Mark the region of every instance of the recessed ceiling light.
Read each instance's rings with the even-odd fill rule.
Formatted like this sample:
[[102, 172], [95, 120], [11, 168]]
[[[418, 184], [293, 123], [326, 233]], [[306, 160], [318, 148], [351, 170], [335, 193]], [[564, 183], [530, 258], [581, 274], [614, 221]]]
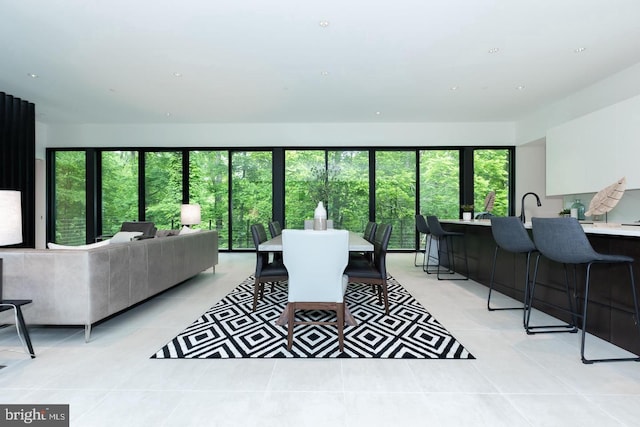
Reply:
[[174, 72], [173, 75], [175, 77], [182, 77], [182, 73], [178, 72]]
[[168, 113], [165, 113], [166, 118], [167, 117], [171, 117], [172, 114], [170, 112], [166, 112]]
[[515, 88], [518, 90], [524, 90], [525, 88], [525, 86], [524, 85], [520, 85]]
[[488, 53], [495, 53], [499, 52], [500, 49], [496, 47], [494, 48], [492, 48], [488, 50]]
[[376, 111], [375, 115], [376, 114], [378, 116], [380, 116], [382, 113], [380, 111]]
[[329, 71], [322, 71], [321, 74], [323, 76], [328, 76], [330, 74]]
[[584, 47], [580, 47], [575, 49], [574, 48], [574, 53], [581, 53], [585, 51], [587, 49]]
[[35, 78], [33, 79], [40, 77], [37, 74], [33, 73], [27, 73], [28, 76], [32, 78]]
[[328, 27], [330, 23], [326, 20], [321, 20], [323, 21], [319, 21], [319, 26], [323, 27], [324, 28]]
[[451, 87], [450, 88], [451, 91], [455, 91], [459, 89], [459, 86], [456, 85]]

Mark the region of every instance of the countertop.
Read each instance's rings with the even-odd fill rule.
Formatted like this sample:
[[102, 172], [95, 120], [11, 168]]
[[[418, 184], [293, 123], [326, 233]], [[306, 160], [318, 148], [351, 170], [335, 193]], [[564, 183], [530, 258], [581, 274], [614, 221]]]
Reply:
[[[635, 237], [640, 237], [640, 223], [635, 224], [603, 223], [594, 223], [589, 221], [581, 222], [581, 223], [586, 234], [592, 234], [613, 235]], [[441, 223], [448, 224], [457, 224], [479, 226], [491, 226], [490, 220], [486, 219], [476, 219], [468, 221], [458, 220], [441, 220]], [[525, 222], [525, 228], [531, 229], [531, 222]]]

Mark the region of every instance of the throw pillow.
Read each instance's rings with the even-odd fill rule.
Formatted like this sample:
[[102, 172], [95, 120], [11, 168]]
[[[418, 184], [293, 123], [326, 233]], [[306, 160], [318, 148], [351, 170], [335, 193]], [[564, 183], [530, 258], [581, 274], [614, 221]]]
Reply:
[[115, 234], [110, 240], [111, 243], [116, 243], [129, 242], [133, 240], [137, 237], [143, 235], [143, 232], [138, 231], [136, 232], [130, 232], [120, 231]]
[[50, 249], [56, 249], [79, 250], [83, 250], [95, 248], [107, 245], [109, 244], [110, 240], [105, 240], [98, 242], [89, 244], [74, 246], [56, 244], [51, 242], [46, 245]]
[[183, 226], [179, 233], [179, 235], [189, 234], [192, 233], [196, 233], [202, 231], [199, 229], [191, 229], [187, 226]]
[[165, 237], [178, 235], [179, 231], [180, 230], [164, 229], [160, 229], [156, 231], [156, 237]]

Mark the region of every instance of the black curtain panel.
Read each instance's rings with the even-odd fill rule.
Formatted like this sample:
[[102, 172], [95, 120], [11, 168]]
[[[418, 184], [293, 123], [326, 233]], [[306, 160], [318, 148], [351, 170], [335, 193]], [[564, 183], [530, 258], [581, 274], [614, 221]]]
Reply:
[[[34, 248], [35, 244], [35, 105], [19, 98], [0, 92], [0, 189], [17, 190], [22, 191], [23, 243], [15, 246]], [[2, 213], [0, 213], [0, 220], [2, 220]]]

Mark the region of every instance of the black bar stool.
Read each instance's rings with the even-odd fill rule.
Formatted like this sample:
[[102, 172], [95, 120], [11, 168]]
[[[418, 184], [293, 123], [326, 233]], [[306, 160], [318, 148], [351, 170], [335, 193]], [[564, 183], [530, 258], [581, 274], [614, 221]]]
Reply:
[[[487, 303], [487, 308], [489, 311], [522, 309], [526, 312], [529, 302], [530, 262], [532, 253], [536, 251], [536, 247], [524, 226], [518, 217], [491, 217], [491, 229], [496, 245], [494, 253]], [[513, 307], [491, 308], [491, 296], [494, 285], [494, 280], [497, 258], [499, 249], [516, 254], [526, 254], [526, 270], [523, 300], [524, 304], [521, 306]], [[523, 314], [523, 323], [526, 320]]]
[[[427, 242], [430, 231], [424, 216], [418, 213], [415, 217], [415, 225], [419, 240], [418, 245], [418, 249], [415, 254], [414, 259], [414, 267], [422, 266], [424, 271], [427, 260], [426, 261], [427, 253]], [[417, 264], [417, 256], [421, 251], [423, 254], [423, 260], [421, 265]], [[424, 249], [420, 246], [420, 242], [422, 238], [422, 235], [424, 235], [425, 241], [424, 245]]]
[[[430, 253], [431, 242], [435, 239], [437, 243], [438, 261], [436, 273], [438, 280], [442, 280], [439, 274], [455, 274], [455, 256], [453, 248], [453, 238], [461, 238], [464, 254], [463, 258], [465, 263], [466, 273], [462, 278], [450, 278], [447, 280], [468, 280], [469, 272], [467, 256], [466, 242], [464, 238], [464, 233], [460, 232], [453, 232], [444, 230], [436, 216], [427, 216], [426, 218], [428, 227], [432, 238], [427, 249], [427, 253]], [[446, 268], [448, 269], [443, 272], [441, 268], [443, 254], [446, 255], [447, 261]], [[427, 256], [427, 262], [425, 270], [428, 274], [432, 273], [429, 269], [429, 256]]]
[[[595, 251], [591, 245], [582, 227], [575, 218], [532, 218], [532, 226], [534, 241], [539, 253], [553, 261], [564, 264], [565, 270], [565, 282], [569, 292], [569, 276], [567, 270], [568, 265], [574, 266], [574, 285], [576, 280], [575, 270], [577, 265], [586, 265], [586, 272], [582, 318], [581, 358], [583, 363], [589, 363], [611, 361], [640, 361], [640, 357], [611, 358], [601, 359], [586, 359], [585, 354], [585, 343], [588, 301], [590, 286], [590, 277], [592, 266], [596, 264], [625, 264], [628, 268], [633, 301], [635, 326], [638, 330], [640, 337], [640, 318], [633, 274], [633, 258], [621, 255], [602, 254]], [[538, 254], [531, 292], [531, 303], [533, 298], [540, 254]], [[529, 305], [526, 326], [528, 325], [531, 308]], [[578, 316], [572, 309], [574, 325]], [[569, 294], [569, 301], [571, 307], [571, 298]]]

